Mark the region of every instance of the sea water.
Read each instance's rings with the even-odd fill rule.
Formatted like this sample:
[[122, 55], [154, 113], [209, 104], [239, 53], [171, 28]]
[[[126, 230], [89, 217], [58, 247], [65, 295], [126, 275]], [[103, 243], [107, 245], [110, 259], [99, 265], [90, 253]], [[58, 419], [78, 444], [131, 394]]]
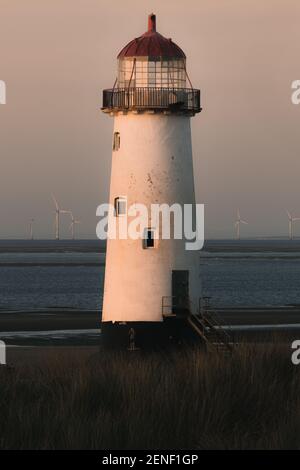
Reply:
[[[105, 254], [97, 252], [54, 252], [31, 253], [19, 251], [18, 253], [0, 252], [0, 311], [57, 308], [71, 308], [83, 310], [93, 309], [101, 311], [103, 291]], [[255, 306], [300, 304], [300, 251], [287, 252], [283, 251], [235, 251], [227, 249], [223, 251], [202, 251], [199, 260], [201, 267], [201, 277], [199, 281], [199, 296], [204, 295], [211, 296], [213, 306]]]

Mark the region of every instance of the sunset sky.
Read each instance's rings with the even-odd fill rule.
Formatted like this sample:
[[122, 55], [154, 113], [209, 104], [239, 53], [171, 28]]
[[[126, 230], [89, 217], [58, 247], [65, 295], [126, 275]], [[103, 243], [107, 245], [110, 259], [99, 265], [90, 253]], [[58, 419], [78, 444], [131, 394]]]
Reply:
[[[300, 78], [300, 2], [296, 0], [222, 0], [148, 1], [128, 0], [112, 2], [98, 0], [0, 0], [0, 79], [7, 83], [7, 105], [0, 105], [0, 147], [1, 169], [0, 200], [0, 238], [26, 238], [29, 218], [36, 218], [36, 237], [53, 237], [54, 209], [50, 194], [54, 193], [63, 208], [73, 210], [75, 216], [82, 221], [79, 231], [81, 237], [95, 237], [96, 207], [108, 198], [113, 120], [100, 111], [102, 89], [112, 87], [116, 76], [116, 56], [125, 44], [147, 30], [147, 15], [153, 11], [157, 16], [157, 30], [177, 43], [186, 52], [188, 72], [194, 87], [201, 89], [203, 112], [192, 119], [195, 177], [197, 202], [206, 204], [206, 237], [232, 237], [236, 208], [240, 207], [241, 215], [250, 225], [242, 228], [242, 235], [287, 235], [288, 226], [285, 208], [300, 217], [300, 107], [291, 103], [291, 82]], [[62, 233], [68, 237], [69, 220], [64, 219]], [[295, 232], [300, 236], [300, 221]]]

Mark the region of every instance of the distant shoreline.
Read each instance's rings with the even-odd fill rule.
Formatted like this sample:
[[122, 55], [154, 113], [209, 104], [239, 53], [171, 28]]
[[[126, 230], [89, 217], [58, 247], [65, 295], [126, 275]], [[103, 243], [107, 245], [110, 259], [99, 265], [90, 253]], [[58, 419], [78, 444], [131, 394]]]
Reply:
[[101, 261], [97, 262], [89, 262], [85, 261], [81, 262], [61, 262], [57, 261], [59, 262], [4, 262], [0, 263], [0, 268], [3, 267], [60, 267], [58, 266], [67, 267], [80, 267], [84, 266], [95, 267], [105, 266], [105, 262]]
[[[38, 240], [33, 240], [9, 239], [11, 240], [0, 239], [0, 253], [104, 253], [106, 250], [106, 242], [101, 240], [70, 240], [66, 239], [62, 240], [48, 240], [44, 239]], [[272, 238], [269, 239], [264, 238], [260, 239], [243, 239], [239, 240], [229, 239], [218, 239], [206, 240], [202, 251], [206, 251], [214, 253], [221, 252], [249, 253], [254, 252], [284, 252], [289, 253], [296, 252], [300, 252], [300, 238], [292, 240]]]

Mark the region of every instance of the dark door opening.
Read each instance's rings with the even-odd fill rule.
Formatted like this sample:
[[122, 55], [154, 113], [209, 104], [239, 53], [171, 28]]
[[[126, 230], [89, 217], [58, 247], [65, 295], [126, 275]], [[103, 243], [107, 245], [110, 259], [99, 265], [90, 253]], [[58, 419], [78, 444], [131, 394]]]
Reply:
[[172, 308], [173, 312], [177, 315], [187, 315], [189, 311], [189, 270], [172, 270]]

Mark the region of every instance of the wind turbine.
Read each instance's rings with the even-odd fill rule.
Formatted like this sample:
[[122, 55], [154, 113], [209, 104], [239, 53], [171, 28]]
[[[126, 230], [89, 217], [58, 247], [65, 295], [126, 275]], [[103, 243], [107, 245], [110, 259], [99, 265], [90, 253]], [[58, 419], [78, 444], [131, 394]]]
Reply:
[[60, 208], [58, 204], [56, 199], [52, 193], [52, 198], [55, 205], [55, 239], [58, 240], [59, 240], [60, 228], [60, 214], [67, 213], [69, 213], [69, 211], [61, 209]]
[[73, 215], [72, 211], [68, 211], [70, 215], [71, 218], [71, 222], [70, 227], [73, 241], [75, 238], [75, 226], [76, 224], [80, 224], [82, 222], [80, 221], [75, 219]]
[[236, 233], [236, 239], [239, 240], [240, 240], [240, 224], [247, 224], [249, 223], [241, 219], [240, 212], [238, 208], [237, 210], [237, 219], [235, 223]]
[[289, 239], [292, 240], [293, 238], [293, 223], [300, 220], [300, 217], [292, 217], [292, 216], [288, 210], [286, 210], [287, 216], [288, 214], [289, 224]]
[[34, 218], [32, 218], [31, 220], [30, 218], [29, 227], [29, 235], [31, 240], [35, 239], [34, 238], [34, 233], [33, 229], [34, 225]]

